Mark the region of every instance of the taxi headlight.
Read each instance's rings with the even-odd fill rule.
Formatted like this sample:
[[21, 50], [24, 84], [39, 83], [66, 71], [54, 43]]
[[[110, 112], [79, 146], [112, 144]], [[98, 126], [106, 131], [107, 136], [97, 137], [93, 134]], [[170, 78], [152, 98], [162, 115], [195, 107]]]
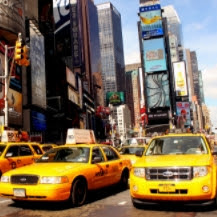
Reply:
[[43, 176], [45, 177], [41, 177], [40, 182], [42, 184], [60, 184], [69, 182], [68, 177], [64, 176]]
[[195, 167], [193, 168], [193, 172], [194, 178], [198, 177], [202, 177], [207, 175], [208, 173], [208, 168], [205, 166], [201, 166], [203, 167]]
[[135, 176], [145, 178], [145, 168], [134, 168], [134, 174]]
[[9, 183], [10, 181], [10, 177], [8, 176], [2, 176], [1, 178], [1, 182], [5, 183]]

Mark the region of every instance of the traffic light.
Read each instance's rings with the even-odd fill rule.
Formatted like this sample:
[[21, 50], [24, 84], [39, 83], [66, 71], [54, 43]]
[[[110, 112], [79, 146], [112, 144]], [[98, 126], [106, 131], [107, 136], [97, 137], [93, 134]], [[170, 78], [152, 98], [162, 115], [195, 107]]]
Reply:
[[29, 54], [29, 47], [26, 45], [24, 45], [22, 49], [22, 53], [21, 58], [23, 59], [20, 60], [20, 64], [24, 66], [29, 66], [30, 65]]
[[20, 41], [16, 41], [15, 50], [14, 56], [15, 62], [19, 62], [17, 61], [21, 60], [22, 54], [22, 42]]

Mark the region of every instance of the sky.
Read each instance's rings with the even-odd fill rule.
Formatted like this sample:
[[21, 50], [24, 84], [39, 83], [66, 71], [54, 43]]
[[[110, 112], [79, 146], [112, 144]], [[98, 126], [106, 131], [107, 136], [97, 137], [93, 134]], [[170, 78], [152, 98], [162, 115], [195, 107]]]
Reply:
[[[217, 127], [217, 17], [216, 13], [217, 9], [217, 0], [207, 0], [209, 1], [201, 0], [160, 0], [161, 6], [173, 5], [180, 19], [182, 26], [184, 44], [184, 48], [192, 51], [196, 51], [197, 54], [198, 66], [202, 73], [205, 97], [205, 104], [207, 105], [210, 112], [213, 128]], [[109, 0], [121, 14], [122, 26], [122, 30], [124, 49], [125, 64], [136, 63], [140, 62], [139, 43], [138, 36], [137, 23], [139, 20], [138, 14], [139, 10], [139, 0]], [[95, 4], [98, 4], [108, 2], [108, 0], [94, 0]]]

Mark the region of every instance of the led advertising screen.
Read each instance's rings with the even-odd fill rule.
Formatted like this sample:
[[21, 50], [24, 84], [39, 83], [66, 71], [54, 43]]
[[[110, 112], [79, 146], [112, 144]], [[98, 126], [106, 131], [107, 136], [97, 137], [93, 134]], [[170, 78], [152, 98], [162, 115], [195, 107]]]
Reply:
[[31, 111], [32, 129], [33, 128], [32, 130], [35, 131], [45, 131], [47, 127], [46, 120], [46, 116], [42, 113], [34, 111]]
[[175, 82], [176, 96], [186, 96], [188, 95], [187, 86], [186, 76], [185, 63], [184, 61], [180, 61], [182, 62], [177, 62], [173, 63], [173, 67], [174, 73]]
[[147, 38], [155, 36], [159, 36], [163, 35], [162, 17], [161, 14], [161, 8], [160, 4], [155, 4], [157, 5], [152, 5], [140, 7], [140, 16], [141, 26], [142, 38]]
[[186, 125], [190, 126], [191, 122], [190, 113], [190, 103], [188, 102], [176, 102], [176, 106], [177, 120], [179, 120], [179, 116], [180, 118], [183, 114], [185, 117], [185, 125]]
[[122, 92], [107, 92], [106, 95], [106, 100], [108, 106], [110, 104], [115, 105], [119, 105], [124, 104], [124, 93]]
[[161, 74], [151, 74], [146, 77], [146, 81], [147, 105], [148, 108], [170, 107], [170, 101], [169, 84], [168, 75], [163, 73], [159, 73]]
[[167, 70], [166, 57], [165, 52], [164, 39], [162, 38], [157, 38], [159, 39], [145, 40], [143, 41], [144, 57], [145, 68], [145, 72], [150, 73], [150, 72], [165, 71]]

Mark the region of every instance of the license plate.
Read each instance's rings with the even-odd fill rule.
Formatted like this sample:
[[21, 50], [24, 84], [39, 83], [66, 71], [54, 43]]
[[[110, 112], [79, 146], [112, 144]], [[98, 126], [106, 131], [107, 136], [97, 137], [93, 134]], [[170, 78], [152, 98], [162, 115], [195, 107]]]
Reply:
[[160, 184], [159, 187], [159, 192], [175, 192], [176, 191], [175, 186], [175, 184]]
[[25, 189], [13, 189], [14, 196], [17, 197], [26, 197], [26, 193]]

